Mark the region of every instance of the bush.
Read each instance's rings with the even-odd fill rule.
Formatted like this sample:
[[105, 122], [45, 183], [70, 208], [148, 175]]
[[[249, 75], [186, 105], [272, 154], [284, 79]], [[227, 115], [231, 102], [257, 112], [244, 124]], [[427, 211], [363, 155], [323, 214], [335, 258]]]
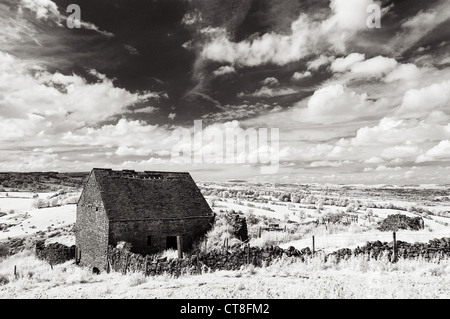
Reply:
[[0, 244], [0, 258], [3, 257], [7, 256], [9, 253], [9, 251], [8, 246], [7, 248], [4, 244]]
[[130, 275], [129, 282], [129, 286], [131, 287], [135, 287], [142, 284], [146, 283], [148, 280], [148, 278], [142, 273], [133, 273]]
[[255, 225], [259, 223], [259, 220], [253, 213], [249, 212], [246, 216], [246, 220], [248, 225]]
[[33, 207], [38, 209], [50, 207], [50, 202], [48, 200], [40, 199], [42, 198], [38, 198], [34, 201], [33, 206]]
[[5, 285], [9, 283], [9, 280], [7, 276], [5, 275], [0, 274], [0, 286], [3, 285]]

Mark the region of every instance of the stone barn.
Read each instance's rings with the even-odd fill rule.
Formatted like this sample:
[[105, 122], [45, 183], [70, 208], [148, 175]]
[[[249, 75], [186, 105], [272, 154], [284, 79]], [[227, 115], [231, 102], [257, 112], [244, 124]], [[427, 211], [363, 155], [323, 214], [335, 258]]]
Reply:
[[77, 259], [81, 264], [102, 269], [107, 269], [107, 253], [108, 245], [115, 246], [122, 241], [132, 244], [131, 252], [145, 254], [153, 254], [170, 248], [177, 249], [180, 244], [183, 251], [189, 250], [194, 242], [202, 237], [211, 227], [214, 222], [214, 214], [189, 173], [165, 172], [137, 172], [129, 170], [115, 171], [108, 169], [93, 169], [88, 178], [77, 205], [76, 225], [75, 229], [76, 237]]

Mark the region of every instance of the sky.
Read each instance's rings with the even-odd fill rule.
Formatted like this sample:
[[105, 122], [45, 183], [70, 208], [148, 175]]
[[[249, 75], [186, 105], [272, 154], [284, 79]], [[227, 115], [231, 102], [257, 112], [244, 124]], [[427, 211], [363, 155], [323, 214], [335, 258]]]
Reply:
[[[223, 181], [234, 179], [268, 182], [355, 184], [448, 184], [450, 178], [450, 0], [277, 0], [0, 0], [0, 171], [89, 171], [95, 167], [138, 170], [189, 171], [196, 180]], [[260, 132], [257, 140], [236, 138], [236, 150], [228, 148], [233, 142], [225, 138], [228, 131], [245, 135], [253, 130]], [[72, 11], [66, 10], [72, 2], [80, 7], [80, 28], [69, 28]], [[376, 4], [380, 9], [380, 27], [369, 27], [367, 21], [374, 21], [370, 6]], [[261, 168], [268, 165], [267, 156], [276, 164], [276, 169], [265, 171]], [[195, 129], [201, 120], [202, 132]], [[226, 162], [224, 153], [231, 154]]]

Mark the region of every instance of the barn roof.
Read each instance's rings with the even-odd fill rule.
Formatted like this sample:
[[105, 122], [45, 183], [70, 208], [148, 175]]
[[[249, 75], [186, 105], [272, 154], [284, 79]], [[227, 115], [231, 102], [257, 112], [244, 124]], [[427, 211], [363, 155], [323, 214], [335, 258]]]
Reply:
[[108, 218], [111, 220], [126, 220], [159, 219], [169, 218], [170, 219], [206, 216], [211, 217], [213, 213], [196, 184], [189, 173], [148, 171], [142, 172], [136, 172], [131, 170], [115, 171], [108, 169], [93, 169], [91, 176], [95, 178], [96, 182], [99, 187]]

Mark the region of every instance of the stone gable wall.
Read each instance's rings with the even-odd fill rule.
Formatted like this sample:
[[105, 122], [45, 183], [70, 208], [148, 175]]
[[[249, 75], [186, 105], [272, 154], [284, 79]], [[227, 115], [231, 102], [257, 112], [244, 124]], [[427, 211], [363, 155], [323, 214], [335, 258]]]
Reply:
[[106, 267], [106, 256], [108, 244], [109, 222], [107, 218], [105, 209], [102, 200], [100, 191], [95, 180], [95, 177], [92, 173], [83, 191], [77, 206], [77, 213], [75, 230], [76, 242], [76, 246], [79, 250], [81, 264], [101, 269]]

